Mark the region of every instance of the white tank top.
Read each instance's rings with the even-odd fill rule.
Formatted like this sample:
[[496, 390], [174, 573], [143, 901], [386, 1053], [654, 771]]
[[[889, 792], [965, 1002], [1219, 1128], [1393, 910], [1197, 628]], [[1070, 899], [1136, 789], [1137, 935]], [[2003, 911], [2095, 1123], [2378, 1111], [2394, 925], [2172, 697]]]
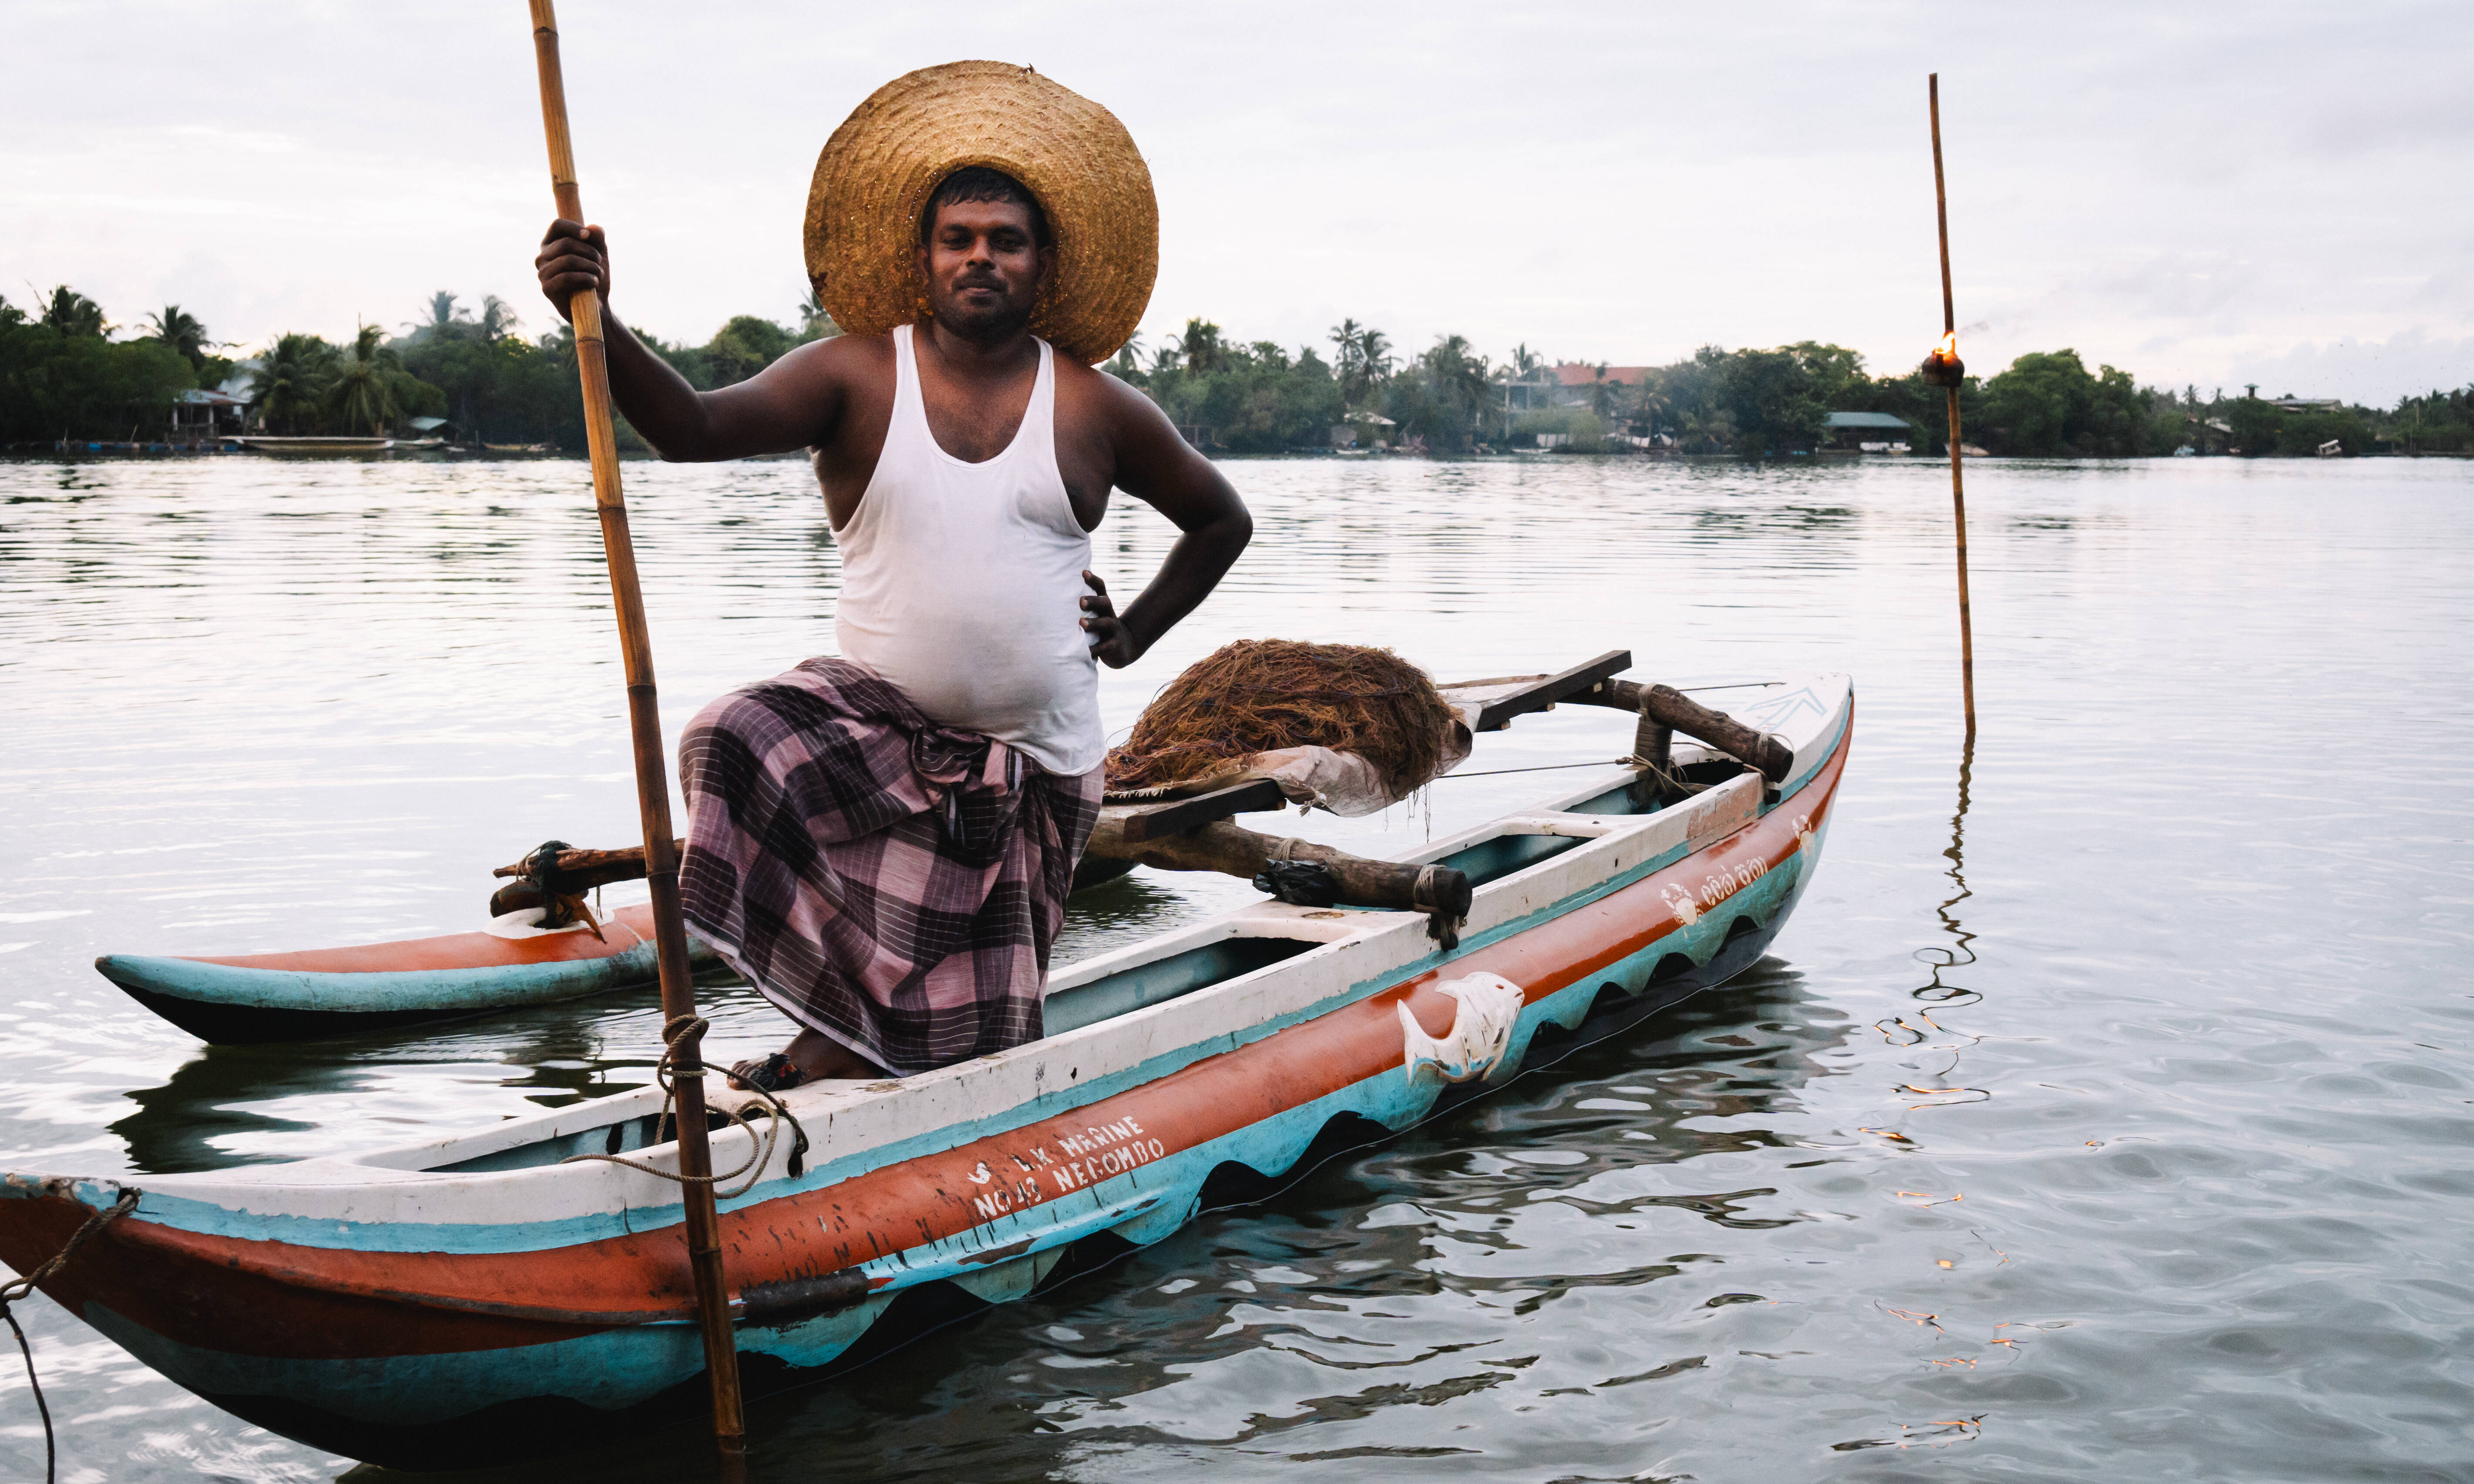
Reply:
[[1055, 372], [1052, 347], [1040, 340], [1035, 385], [1019, 428], [1007, 450], [982, 464], [958, 460], [936, 444], [927, 422], [910, 327], [895, 328], [896, 392], [884, 448], [856, 514], [837, 534], [844, 571], [836, 626], [840, 652], [894, 684], [934, 721], [1003, 740], [1057, 775], [1078, 775], [1101, 765], [1106, 750], [1098, 706], [1096, 663], [1079, 621], [1092, 548], [1059, 474], [1055, 449]]

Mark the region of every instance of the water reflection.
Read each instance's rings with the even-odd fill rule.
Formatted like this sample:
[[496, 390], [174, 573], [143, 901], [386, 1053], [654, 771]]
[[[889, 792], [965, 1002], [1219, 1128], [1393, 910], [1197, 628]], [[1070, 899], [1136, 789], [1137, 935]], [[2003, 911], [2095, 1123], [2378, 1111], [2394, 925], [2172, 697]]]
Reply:
[[[439, 1027], [346, 1040], [254, 1047], [204, 1046], [159, 1085], [133, 1089], [126, 1095], [138, 1108], [109, 1126], [128, 1146], [130, 1164], [137, 1173], [177, 1173], [324, 1155], [463, 1131], [473, 1122], [460, 1100], [448, 1097], [416, 1111], [400, 1095], [405, 1083], [438, 1079], [508, 1090], [536, 1107], [558, 1107], [645, 1085], [657, 1052], [658, 992], [649, 987], [596, 999], [589, 1011], [574, 1003], [512, 1010]], [[710, 1014], [719, 1003], [748, 1013], [752, 994], [709, 977], [698, 985]], [[368, 1107], [358, 1118], [347, 1111], [357, 1102]]]
[[109, 1126], [126, 1144], [133, 1171], [148, 1174], [182, 1173], [293, 1157], [283, 1153], [251, 1152], [254, 1145], [263, 1150], [273, 1135], [306, 1133], [314, 1123], [256, 1110], [252, 1105], [279, 1104], [295, 1095], [356, 1092], [365, 1079], [327, 1062], [309, 1063], [288, 1047], [206, 1047], [160, 1086], [132, 1089], [127, 1095], [138, 1109]]
[[1909, 998], [1927, 1006], [1877, 1021], [1874, 1028], [1893, 1046], [1925, 1047], [1948, 1056], [1928, 1072], [1923, 1060], [1903, 1063], [1921, 1074], [1921, 1080], [1898, 1084], [1898, 1092], [1926, 1100], [1908, 1105], [1913, 1109], [1989, 1100], [1988, 1089], [1954, 1084], [1964, 1049], [1981, 1039], [1943, 1025], [1933, 1014], [1972, 1005], [1983, 999], [1978, 991], [1944, 980], [1947, 973], [1977, 963], [1974, 937], [1958, 916], [1958, 908], [1973, 895], [1965, 878], [1965, 821], [1969, 807], [1976, 742], [1972, 737], [1965, 742], [1958, 770], [1956, 803], [1951, 825], [1951, 843], [1942, 853], [1950, 864], [1946, 873], [1954, 893], [1938, 902], [1934, 913], [1953, 943], [1917, 949], [1913, 957], [1932, 969], [1927, 984], [1909, 990]]

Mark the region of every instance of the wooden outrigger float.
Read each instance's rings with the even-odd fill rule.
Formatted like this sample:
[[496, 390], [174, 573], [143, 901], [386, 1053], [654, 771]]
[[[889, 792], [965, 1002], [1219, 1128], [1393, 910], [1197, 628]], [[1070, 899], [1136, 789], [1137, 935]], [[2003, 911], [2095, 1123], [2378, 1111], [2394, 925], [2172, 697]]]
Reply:
[[[206, 1042], [249, 1045], [350, 1037], [533, 1005], [548, 1004], [653, 985], [658, 974], [650, 906], [641, 905], [617, 910], [601, 920], [599, 936], [578, 924], [550, 930], [536, 927], [529, 912], [509, 914], [475, 932], [384, 943], [214, 958], [107, 955], [96, 959], [96, 969], [143, 1006]], [[699, 972], [721, 967], [710, 945], [691, 939], [690, 961]]]
[[[1044, 1039], [934, 1072], [882, 1083], [812, 1083], [782, 1096], [795, 1128], [751, 1110], [749, 1130], [716, 1123], [714, 1162], [724, 1175], [721, 1233], [740, 1372], [751, 1389], [772, 1390], [845, 1371], [975, 1306], [1019, 1298], [1284, 1178], [1318, 1143], [1396, 1132], [1505, 1081], [1553, 1049], [1611, 1034], [1754, 963], [1787, 917], [1815, 866], [1851, 744], [1853, 688], [1835, 676], [1770, 686], [1738, 709], [1767, 770], [1665, 738], [1639, 688], [1598, 677], [1561, 699], [1641, 707], [1640, 754], [1539, 804], [1402, 856], [1396, 865], [1457, 869], [1471, 888], [1466, 919], [1439, 937], [1432, 912], [1260, 902], [1068, 967], [1052, 980]], [[448, 1467], [562, 1449], [702, 1410], [704, 1373], [675, 1183], [598, 1155], [676, 1170], [676, 1144], [662, 1141], [660, 1089], [645, 1088], [436, 1141], [344, 1156], [145, 1180], [133, 1206], [42, 1286], [72, 1312], [180, 1384], [243, 1418], [316, 1447], [400, 1468]], [[132, 1190], [115, 1181], [12, 1172], [0, 1180], [0, 1260], [29, 1272]], [[1528, 680], [1496, 685], [1537, 699]]]

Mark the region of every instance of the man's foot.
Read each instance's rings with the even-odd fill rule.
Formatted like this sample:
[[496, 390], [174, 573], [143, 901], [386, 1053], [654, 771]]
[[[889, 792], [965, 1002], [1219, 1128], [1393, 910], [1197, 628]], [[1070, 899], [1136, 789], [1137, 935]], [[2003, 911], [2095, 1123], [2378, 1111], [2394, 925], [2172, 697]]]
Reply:
[[744, 1061], [731, 1067], [729, 1085], [743, 1090], [753, 1086], [768, 1091], [781, 1091], [816, 1080], [874, 1080], [889, 1075], [832, 1038], [813, 1031], [803, 1031], [784, 1049], [760, 1061]]
[[757, 1090], [769, 1093], [785, 1091], [802, 1084], [810, 1079], [786, 1054], [777, 1052], [760, 1060], [745, 1060], [733, 1064], [728, 1075], [728, 1086], [738, 1090]]

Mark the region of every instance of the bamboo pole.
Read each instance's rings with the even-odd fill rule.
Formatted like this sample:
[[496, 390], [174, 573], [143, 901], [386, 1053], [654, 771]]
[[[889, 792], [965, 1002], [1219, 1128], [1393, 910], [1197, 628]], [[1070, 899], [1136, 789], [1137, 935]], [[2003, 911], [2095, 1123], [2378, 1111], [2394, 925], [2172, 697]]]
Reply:
[[[1962, 650], [1962, 678], [1966, 734], [1971, 743], [1976, 736], [1977, 721], [1973, 683], [1972, 627], [1967, 553], [1967, 526], [1963, 489], [1963, 462], [1959, 376], [1953, 375], [1946, 385], [1950, 456], [1953, 499], [1958, 605]], [[1928, 75], [1928, 101], [1934, 170], [1942, 292], [1945, 314], [1945, 350], [1955, 359], [1955, 326], [1947, 221], [1947, 203], [1938, 101], [1938, 78], [1936, 73]]]
[[[719, 1243], [701, 1067], [701, 1024], [694, 1016], [693, 992], [678, 883], [678, 863], [646, 619], [629, 533], [615, 436], [598, 295], [589, 290], [576, 295], [570, 306], [584, 402], [594, 496], [619, 631], [635, 768], [656, 938], [660, 989], [675, 1097], [685, 1225], [693, 1290], [711, 1386], [714, 1430], [725, 1480], [744, 1477], [743, 1406]], [[557, 212], [568, 220], [585, 221], [575, 176], [552, 0], [530, 0], [543, 110]]]

